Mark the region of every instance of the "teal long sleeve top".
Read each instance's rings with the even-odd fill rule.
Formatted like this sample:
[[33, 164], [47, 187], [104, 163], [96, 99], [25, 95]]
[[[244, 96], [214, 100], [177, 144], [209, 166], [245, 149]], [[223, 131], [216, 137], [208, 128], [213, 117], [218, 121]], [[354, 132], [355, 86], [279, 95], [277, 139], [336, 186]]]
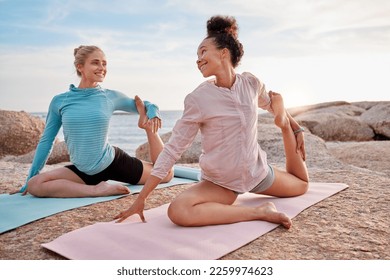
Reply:
[[[81, 89], [74, 86], [70, 85], [69, 91], [55, 96], [51, 101], [46, 119], [46, 125], [42, 136], [37, 146], [34, 158], [25, 185], [21, 188], [20, 192], [24, 192], [27, 187], [28, 180], [39, 173], [45, 165], [53, 147], [54, 142], [61, 126], [63, 127], [64, 139], [66, 143], [70, 157], [70, 161], [81, 171], [87, 174], [92, 175], [99, 173], [108, 167], [113, 161], [115, 154], [114, 149], [108, 142], [108, 132], [110, 119], [114, 111], [119, 110], [134, 113], [138, 113], [135, 103], [135, 100], [120, 92], [102, 88], [98, 86], [94, 88], [85, 88]], [[160, 113], [157, 106], [147, 101], [144, 101], [148, 118], [151, 119], [156, 117], [160, 118]]]

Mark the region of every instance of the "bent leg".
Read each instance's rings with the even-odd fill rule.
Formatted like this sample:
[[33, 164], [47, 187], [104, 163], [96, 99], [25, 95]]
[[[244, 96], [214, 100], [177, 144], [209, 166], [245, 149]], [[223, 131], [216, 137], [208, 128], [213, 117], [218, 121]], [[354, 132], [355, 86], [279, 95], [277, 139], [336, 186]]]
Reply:
[[225, 224], [254, 220], [262, 220], [271, 222], [281, 224], [287, 228], [291, 227], [291, 221], [285, 214], [278, 212], [272, 203], [266, 203], [256, 207], [248, 207], [232, 205], [237, 198], [237, 194], [230, 190], [224, 188], [208, 181], [201, 181], [179, 195], [170, 205], [168, 209], [168, 215], [172, 222], [181, 226], [199, 226]]
[[264, 191], [258, 194], [262, 194], [269, 195], [279, 197], [291, 197], [298, 196], [303, 194], [307, 191], [308, 187], [308, 182], [304, 181], [293, 175], [285, 171], [278, 170], [277, 168], [273, 168], [274, 170], [275, 177], [274, 181], [270, 187]]
[[[141, 178], [138, 183], [142, 185], [145, 184], [151, 173], [153, 169], [153, 164], [148, 162], [142, 161], [143, 165], [143, 172]], [[174, 168], [172, 168], [169, 172], [166, 177], [162, 179], [161, 183], [166, 183], [171, 181], [174, 176]]]
[[33, 195], [39, 197], [52, 197], [65, 198], [88, 197], [108, 196], [125, 194], [129, 193], [128, 188], [119, 184], [113, 185], [106, 182], [102, 182], [96, 185], [86, 185], [83, 180], [72, 171], [65, 167], [61, 167], [52, 171], [44, 172], [33, 177], [28, 182], [28, 192]]
[[299, 153], [297, 153], [296, 148], [297, 142], [284, 107], [282, 96], [280, 94], [272, 93], [272, 105], [275, 115], [275, 124], [281, 129], [283, 140], [286, 159], [286, 172], [275, 169], [275, 180], [272, 186], [263, 193], [264, 194], [272, 195], [281, 197], [285, 197], [301, 195], [307, 191], [308, 187], [309, 176], [305, 162]]

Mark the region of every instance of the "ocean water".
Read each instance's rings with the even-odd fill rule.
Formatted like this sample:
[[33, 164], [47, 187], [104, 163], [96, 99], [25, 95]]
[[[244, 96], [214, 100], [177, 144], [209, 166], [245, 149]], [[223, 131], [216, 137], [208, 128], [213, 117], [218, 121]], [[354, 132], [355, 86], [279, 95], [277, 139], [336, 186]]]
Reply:
[[[111, 144], [119, 147], [130, 155], [135, 156], [135, 152], [138, 147], [144, 143], [148, 141], [144, 130], [138, 128], [138, 115], [128, 114], [114, 114], [111, 119], [108, 137], [108, 140]], [[161, 135], [171, 131], [176, 122], [182, 115], [182, 111], [161, 111], [162, 123], [162, 127], [159, 131], [160, 136]], [[44, 120], [46, 119], [46, 113], [31, 113], [31, 114], [39, 117]], [[60, 140], [64, 139], [62, 127], [57, 136]]]

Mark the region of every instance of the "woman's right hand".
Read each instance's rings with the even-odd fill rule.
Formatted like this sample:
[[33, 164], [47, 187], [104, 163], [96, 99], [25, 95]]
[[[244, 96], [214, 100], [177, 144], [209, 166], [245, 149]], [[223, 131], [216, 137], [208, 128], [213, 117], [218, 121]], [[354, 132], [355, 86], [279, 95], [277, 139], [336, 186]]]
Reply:
[[306, 154], [304, 140], [304, 135], [303, 131], [299, 133], [296, 136], [297, 145], [296, 152], [300, 154], [304, 162], [306, 159]]
[[137, 199], [130, 207], [130, 208], [122, 212], [113, 218], [116, 219], [120, 219], [115, 222], [119, 223], [123, 221], [129, 217], [135, 214], [138, 214], [143, 222], [147, 222], [146, 221], [143, 214], [144, 206], [145, 203], [143, 199]]
[[12, 191], [8, 194], [13, 195], [21, 192], [22, 189], [23, 191], [21, 195], [24, 196], [26, 195], [28, 191], [27, 190], [27, 185], [23, 186], [21, 189], [14, 191]]

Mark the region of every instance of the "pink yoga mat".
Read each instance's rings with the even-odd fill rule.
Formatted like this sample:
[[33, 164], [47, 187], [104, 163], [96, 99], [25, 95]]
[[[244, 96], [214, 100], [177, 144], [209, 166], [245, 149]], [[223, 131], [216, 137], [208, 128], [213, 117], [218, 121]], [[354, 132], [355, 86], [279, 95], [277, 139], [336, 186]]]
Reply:
[[[144, 213], [147, 223], [142, 223], [136, 215], [121, 223], [110, 222], [104, 223], [98, 223], [68, 233], [42, 246], [70, 259], [80, 259], [95, 260], [99, 259], [110, 260], [155, 260], [160, 259], [167, 260], [192, 259], [196, 260], [217, 259], [241, 247], [280, 225], [262, 221], [253, 221], [224, 225], [186, 228], [174, 225], [166, 215], [168, 204], [156, 208], [148, 210]], [[251, 206], [256, 206], [268, 201], [272, 201], [279, 211], [285, 212], [291, 219], [305, 209], [326, 198], [348, 187], [344, 184], [330, 183], [310, 183], [309, 191], [302, 196], [290, 198], [277, 198], [252, 194], [243, 194], [238, 197], [236, 204]]]

